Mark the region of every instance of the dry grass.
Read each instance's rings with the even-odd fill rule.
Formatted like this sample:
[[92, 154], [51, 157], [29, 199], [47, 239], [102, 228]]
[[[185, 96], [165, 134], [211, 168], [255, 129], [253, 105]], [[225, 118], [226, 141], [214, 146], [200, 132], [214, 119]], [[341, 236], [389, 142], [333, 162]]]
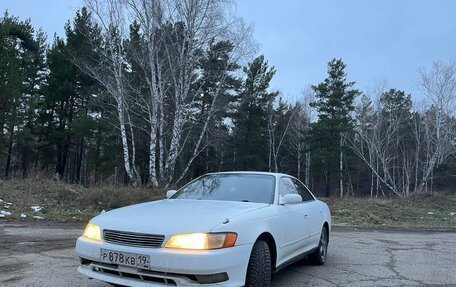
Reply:
[[[0, 181], [0, 197], [4, 202], [0, 204], [0, 210], [11, 212], [13, 214], [4, 218], [11, 219], [19, 219], [21, 214], [25, 214], [28, 219], [33, 219], [33, 216], [40, 216], [46, 219], [63, 221], [72, 220], [78, 221], [81, 220], [86, 221], [94, 215], [103, 210], [108, 210], [136, 203], [159, 199], [163, 197], [165, 191], [156, 189], [106, 186], [102, 187], [86, 188], [54, 181], [20, 180], [13, 180], [9, 181]], [[40, 212], [34, 212], [31, 208], [32, 205], [38, 205], [44, 208]], [[6, 201], [13, 204], [6, 210], [5, 206]]]
[[435, 193], [417, 193], [408, 198], [384, 199], [376, 199], [356, 198], [340, 199], [334, 198], [324, 199], [331, 207], [334, 223], [361, 226], [410, 227], [431, 227], [456, 228], [456, 196], [446, 196]]

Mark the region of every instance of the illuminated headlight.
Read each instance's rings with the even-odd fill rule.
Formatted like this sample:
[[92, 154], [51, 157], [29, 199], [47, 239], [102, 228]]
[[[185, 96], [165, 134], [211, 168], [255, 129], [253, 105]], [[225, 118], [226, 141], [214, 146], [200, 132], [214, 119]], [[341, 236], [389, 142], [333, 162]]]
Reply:
[[169, 239], [164, 248], [192, 249], [197, 250], [205, 250], [225, 248], [232, 247], [235, 245], [237, 237], [237, 233], [195, 233], [191, 234], [179, 234], [174, 236]]
[[86, 227], [83, 234], [84, 237], [94, 240], [101, 241], [101, 234], [100, 227], [94, 224], [90, 223], [89, 223]]

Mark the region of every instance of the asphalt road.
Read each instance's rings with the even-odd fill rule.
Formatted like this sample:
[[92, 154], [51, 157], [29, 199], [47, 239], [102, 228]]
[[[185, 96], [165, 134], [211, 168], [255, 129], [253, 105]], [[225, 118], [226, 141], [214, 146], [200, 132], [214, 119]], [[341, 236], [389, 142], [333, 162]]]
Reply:
[[[300, 261], [278, 273], [273, 283], [273, 287], [290, 286], [456, 286], [456, 232], [382, 230], [374, 230], [346, 228], [334, 228], [331, 235], [328, 262], [323, 266], [312, 266]], [[78, 262], [73, 248], [76, 239], [81, 232], [82, 226], [78, 224], [32, 223], [16, 223], [0, 222], [0, 286], [31, 287], [39, 286], [52, 287], [106, 287], [110, 285], [94, 280], [90, 280], [77, 273], [76, 269]]]

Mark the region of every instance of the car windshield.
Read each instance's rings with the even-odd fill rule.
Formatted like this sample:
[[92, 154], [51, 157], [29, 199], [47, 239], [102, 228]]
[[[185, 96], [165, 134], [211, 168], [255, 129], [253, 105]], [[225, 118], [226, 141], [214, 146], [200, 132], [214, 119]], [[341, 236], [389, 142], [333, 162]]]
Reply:
[[246, 202], [265, 203], [271, 204], [273, 201], [275, 181], [274, 176], [268, 175], [244, 174], [214, 174], [201, 177], [194, 180], [180, 189], [171, 199], [186, 199], [209, 200], [236, 201]]

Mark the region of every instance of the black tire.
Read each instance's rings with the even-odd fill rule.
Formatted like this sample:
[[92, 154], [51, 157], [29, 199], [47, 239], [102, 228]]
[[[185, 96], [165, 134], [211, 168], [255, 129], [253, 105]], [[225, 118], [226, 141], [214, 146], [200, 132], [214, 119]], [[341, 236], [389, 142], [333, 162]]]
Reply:
[[271, 271], [272, 267], [271, 262], [271, 255], [268, 244], [264, 241], [260, 240], [254, 244], [252, 252], [250, 256], [247, 272], [246, 281], [245, 287], [269, 287], [271, 282]]
[[325, 263], [327, 256], [327, 251], [329, 239], [328, 229], [324, 226], [321, 233], [319, 244], [317, 248], [314, 252], [309, 255], [309, 257], [312, 263], [316, 265], [322, 265]]

